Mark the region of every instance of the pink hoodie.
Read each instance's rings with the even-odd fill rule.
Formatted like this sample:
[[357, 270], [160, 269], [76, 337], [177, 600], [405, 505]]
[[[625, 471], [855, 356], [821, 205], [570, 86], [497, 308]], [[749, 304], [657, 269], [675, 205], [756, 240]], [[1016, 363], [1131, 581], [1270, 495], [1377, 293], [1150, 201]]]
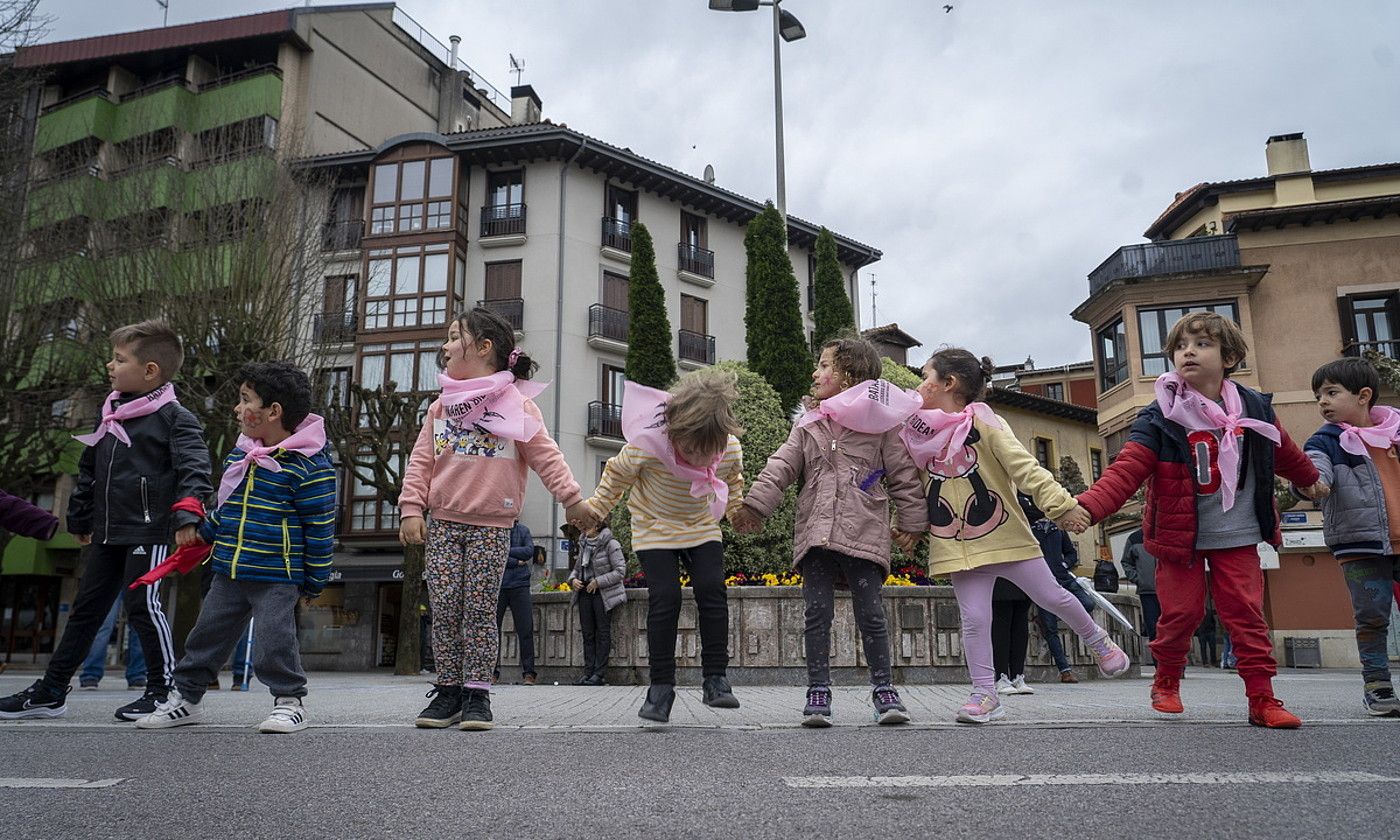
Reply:
[[[515, 442], [477, 429], [470, 425], [463, 427], [444, 416], [440, 400], [432, 402], [410, 456], [399, 501], [401, 516], [423, 516], [426, 509], [438, 519], [476, 526], [510, 528], [522, 513], [527, 467], [534, 470], [557, 501], [567, 507], [582, 500], [582, 493], [555, 441], [544, 427], [527, 442]], [[524, 402], [526, 412], [542, 422], [541, 414], [531, 399]]]

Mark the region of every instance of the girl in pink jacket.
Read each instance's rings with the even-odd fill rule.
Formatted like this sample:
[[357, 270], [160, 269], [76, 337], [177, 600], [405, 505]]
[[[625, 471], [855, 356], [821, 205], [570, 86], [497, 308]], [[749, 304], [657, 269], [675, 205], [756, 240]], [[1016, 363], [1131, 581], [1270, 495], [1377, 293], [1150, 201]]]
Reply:
[[[433, 649], [439, 673], [430, 704], [416, 719], [417, 727], [446, 728], [457, 722], [464, 731], [492, 728], [489, 692], [499, 644], [495, 607], [509, 547], [511, 527], [523, 508], [527, 467], [534, 470], [557, 501], [567, 507], [570, 521], [592, 522], [579, 487], [532, 399], [544, 388], [528, 381], [537, 364], [515, 346], [514, 331], [502, 318], [483, 308], [475, 308], [451, 323], [442, 351], [446, 372], [439, 377], [443, 393], [430, 406], [408, 462], [399, 503], [401, 517], [400, 538], [403, 544], [426, 544], [425, 573], [432, 615]], [[432, 524], [425, 525], [424, 514], [431, 510]]]
[[801, 480], [794, 539], [794, 566], [800, 568], [806, 609], [804, 641], [809, 680], [803, 725], [811, 727], [830, 727], [831, 703], [829, 657], [835, 586], [842, 581], [849, 587], [870, 673], [875, 720], [882, 724], [906, 723], [910, 718], [891, 682], [891, 652], [880, 592], [890, 569], [890, 500], [894, 501], [901, 544], [912, 546], [928, 525], [919, 474], [898, 433], [903, 421], [919, 407], [920, 398], [881, 379], [881, 358], [872, 343], [851, 335], [826, 342], [813, 375], [813, 407], [799, 419], [785, 444], [772, 456], [746, 496], [744, 507], [732, 520], [741, 531], [752, 532], [781, 503], [785, 488]]

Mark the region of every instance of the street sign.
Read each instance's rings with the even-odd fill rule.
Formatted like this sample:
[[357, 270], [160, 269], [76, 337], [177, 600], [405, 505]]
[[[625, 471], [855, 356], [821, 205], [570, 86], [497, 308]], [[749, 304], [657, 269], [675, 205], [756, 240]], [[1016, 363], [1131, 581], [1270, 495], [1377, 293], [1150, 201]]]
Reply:
[[1307, 512], [1284, 512], [1282, 515], [1282, 524], [1287, 525], [1305, 525], [1308, 521]]

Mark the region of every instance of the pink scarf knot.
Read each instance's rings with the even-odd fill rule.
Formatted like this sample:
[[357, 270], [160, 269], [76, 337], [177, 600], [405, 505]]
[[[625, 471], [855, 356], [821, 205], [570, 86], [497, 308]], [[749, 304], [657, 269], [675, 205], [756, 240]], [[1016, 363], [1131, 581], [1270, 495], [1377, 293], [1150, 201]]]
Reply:
[[690, 495], [695, 498], [708, 500], [709, 510], [717, 521], [724, 517], [729, 497], [729, 486], [717, 476], [717, 468], [724, 456], [723, 451], [709, 466], [701, 467], [684, 462], [676, 453], [666, 425], [665, 410], [672, 396], [669, 392], [640, 385], [631, 381], [625, 381], [622, 411], [622, 431], [627, 442], [662, 462], [673, 476], [691, 482]]
[[167, 404], [177, 402], [173, 384], [167, 383], [144, 395], [136, 397], [114, 409], [113, 405], [122, 395], [117, 391], [111, 392], [104, 401], [102, 419], [94, 432], [86, 435], [74, 435], [73, 437], [87, 446], [95, 446], [105, 435], [110, 434], [126, 445], [131, 446], [131, 440], [123, 425], [124, 421], [154, 413]]
[[1343, 423], [1336, 423], [1341, 429], [1340, 442], [1342, 449], [1352, 454], [1365, 457], [1371, 457], [1368, 448], [1389, 449], [1400, 443], [1400, 413], [1393, 408], [1385, 406], [1374, 406], [1370, 409], [1369, 416], [1372, 425], [1368, 427], [1358, 427]]
[[980, 420], [986, 425], [1003, 429], [1002, 424], [990, 406], [983, 402], [972, 402], [959, 412], [946, 412], [939, 409], [922, 409], [913, 413], [901, 431], [901, 438], [920, 469], [925, 470], [932, 464], [945, 462], [962, 450], [976, 420]]
[[1235, 503], [1240, 466], [1241, 446], [1239, 440], [1246, 430], [1253, 430], [1276, 445], [1282, 440], [1279, 431], [1272, 423], [1244, 416], [1237, 384], [1225, 378], [1221, 390], [1223, 407], [1194, 390], [1177, 372], [1168, 372], [1158, 377], [1155, 383], [1156, 400], [1165, 417], [1183, 426], [1188, 432], [1205, 431], [1220, 433], [1218, 463], [1221, 480], [1222, 510], [1229, 511]]
[[884, 379], [865, 380], [822, 401], [814, 408], [804, 413], [795, 424], [799, 427], [804, 427], [825, 417], [847, 429], [866, 434], [882, 434], [898, 426], [922, 406], [922, 398], [916, 391], [900, 389]]
[[454, 379], [444, 374], [439, 374], [441, 393], [440, 403], [445, 417], [462, 426], [475, 426], [481, 431], [517, 442], [530, 441], [543, 427], [542, 422], [526, 411], [525, 400], [534, 398], [546, 389], [547, 385], [517, 378], [508, 371], [500, 371], [489, 376], [463, 380]]
[[253, 464], [273, 472], [281, 472], [282, 466], [275, 456], [280, 451], [295, 452], [310, 458], [326, 447], [326, 438], [323, 417], [310, 413], [290, 436], [277, 445], [264, 445], [262, 441], [240, 434], [236, 446], [244, 452], [244, 457], [228, 466], [221, 479], [216, 499], [216, 507], [220, 507], [232, 495]]

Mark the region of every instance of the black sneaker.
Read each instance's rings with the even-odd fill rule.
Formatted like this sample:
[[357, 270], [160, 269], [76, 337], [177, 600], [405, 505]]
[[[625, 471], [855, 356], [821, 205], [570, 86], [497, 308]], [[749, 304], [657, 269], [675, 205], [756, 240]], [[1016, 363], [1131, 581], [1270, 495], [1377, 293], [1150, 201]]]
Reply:
[[431, 702], [419, 715], [415, 721], [415, 726], [422, 728], [447, 728], [461, 720], [463, 692], [461, 686], [435, 685], [425, 696], [432, 698]]
[[874, 718], [877, 723], [887, 725], [907, 723], [910, 719], [906, 709], [903, 705], [896, 690], [891, 685], [881, 685], [872, 690], [872, 699], [874, 706]]
[[734, 709], [740, 706], [738, 699], [734, 695], [726, 677], [722, 675], [712, 675], [704, 678], [703, 685], [703, 701], [706, 705], [716, 708]]
[[153, 690], [147, 689], [140, 698], [115, 710], [115, 717], [120, 720], [129, 721], [136, 721], [156, 711], [156, 707], [168, 699], [168, 690]]
[[465, 689], [463, 707], [459, 729], [466, 731], [474, 731], [487, 730], [493, 728], [489, 690], [479, 689]]
[[0, 719], [58, 718], [66, 715], [66, 689], [62, 692], [56, 692], [45, 686], [42, 680], [38, 680], [28, 688], [18, 693], [0, 699]]
[[806, 704], [803, 711], [804, 717], [802, 726], [812, 728], [825, 728], [831, 726], [831, 704], [832, 696], [830, 688], [826, 686], [813, 686], [808, 689]]

